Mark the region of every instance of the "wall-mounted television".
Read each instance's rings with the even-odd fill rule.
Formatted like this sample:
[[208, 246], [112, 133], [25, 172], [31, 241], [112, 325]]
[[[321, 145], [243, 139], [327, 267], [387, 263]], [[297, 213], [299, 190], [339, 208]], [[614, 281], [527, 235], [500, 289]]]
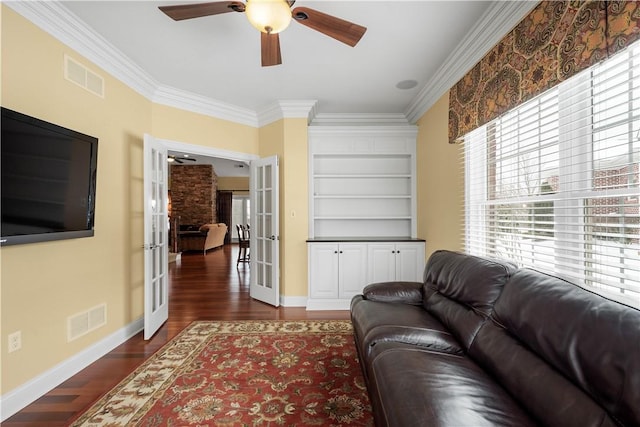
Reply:
[[1, 132], [0, 147], [1, 151], [0, 178], [0, 245], [4, 246], [94, 236], [94, 230], [98, 139], [73, 130], [69, 129], [2, 107], [0, 122]]

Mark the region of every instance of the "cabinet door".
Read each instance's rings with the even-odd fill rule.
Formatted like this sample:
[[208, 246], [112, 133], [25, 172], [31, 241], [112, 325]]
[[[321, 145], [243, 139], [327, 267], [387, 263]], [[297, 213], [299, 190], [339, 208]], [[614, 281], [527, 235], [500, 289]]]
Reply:
[[422, 281], [423, 271], [425, 264], [425, 248], [424, 243], [421, 242], [417, 243], [400, 243], [395, 245], [396, 279], [398, 281]]
[[313, 243], [309, 245], [309, 298], [338, 298], [338, 259], [338, 244]]
[[338, 248], [339, 250], [339, 293], [338, 297], [342, 299], [350, 299], [355, 295], [361, 293], [367, 282], [366, 272], [367, 268], [367, 256], [366, 245], [362, 244], [340, 244]]
[[367, 279], [368, 283], [386, 282], [395, 280], [396, 274], [395, 244], [388, 244], [381, 243], [377, 244], [368, 244], [368, 258]]

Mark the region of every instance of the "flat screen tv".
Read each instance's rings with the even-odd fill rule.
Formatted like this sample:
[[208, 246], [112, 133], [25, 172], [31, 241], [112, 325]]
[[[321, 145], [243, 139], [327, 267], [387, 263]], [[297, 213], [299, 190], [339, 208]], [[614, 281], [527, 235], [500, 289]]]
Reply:
[[0, 244], [1, 246], [94, 236], [94, 230], [98, 139], [3, 107], [1, 113], [0, 216]]

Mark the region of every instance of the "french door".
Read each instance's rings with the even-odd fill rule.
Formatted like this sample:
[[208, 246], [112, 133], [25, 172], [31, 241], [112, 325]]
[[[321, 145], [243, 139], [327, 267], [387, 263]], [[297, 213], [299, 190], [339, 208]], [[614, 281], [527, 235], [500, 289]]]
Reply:
[[144, 138], [144, 259], [145, 266], [144, 275], [144, 339], [148, 340], [168, 320], [168, 249], [167, 174], [167, 148], [160, 142], [145, 133]]
[[276, 155], [262, 159], [251, 161], [250, 188], [251, 199], [250, 204], [251, 216], [250, 249], [251, 253], [250, 262], [251, 275], [250, 284], [250, 293], [251, 297], [277, 307], [279, 303], [279, 198], [278, 159]]

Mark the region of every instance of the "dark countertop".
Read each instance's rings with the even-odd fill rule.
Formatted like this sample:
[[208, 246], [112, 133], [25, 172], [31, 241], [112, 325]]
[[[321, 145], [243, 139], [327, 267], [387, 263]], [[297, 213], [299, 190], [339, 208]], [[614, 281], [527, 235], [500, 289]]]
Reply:
[[311, 238], [307, 239], [307, 242], [312, 243], [339, 242], [425, 242], [425, 239], [406, 237], [394, 236], [396, 237], [355, 237], [343, 236], [341, 237], [321, 237]]

